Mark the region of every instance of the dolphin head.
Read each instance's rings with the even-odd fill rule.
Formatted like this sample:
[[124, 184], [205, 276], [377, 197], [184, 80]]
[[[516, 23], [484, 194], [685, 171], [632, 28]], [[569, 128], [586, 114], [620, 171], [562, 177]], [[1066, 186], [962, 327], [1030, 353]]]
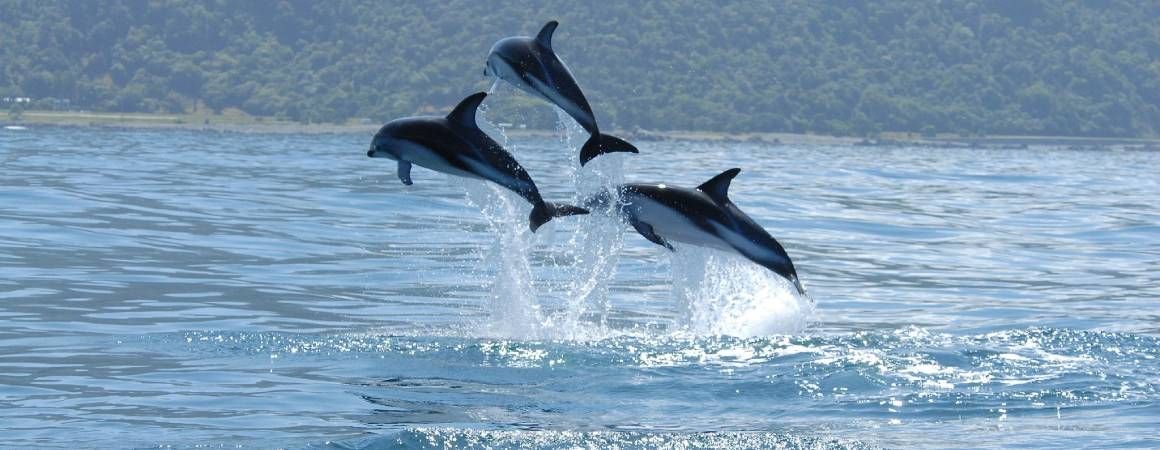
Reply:
[[521, 78], [518, 66], [523, 66], [519, 63], [529, 58], [530, 53], [528, 49], [530, 43], [527, 38], [511, 37], [500, 40], [494, 44], [485, 61], [484, 76], [503, 79], [508, 82], [521, 88], [527, 90], [532, 88]]
[[765, 251], [773, 253], [772, 255], [765, 255], [760, 260], [756, 260], [759, 264], [791, 282], [799, 294], [806, 295], [806, 289], [799, 278], [793, 263], [789, 256], [781, 245], [774, 239], [770, 237], [770, 242], [766, 243], [767, 247]]
[[399, 141], [395, 133], [398, 126], [397, 121], [392, 121], [381, 128], [373, 138], [367, 153], [367, 157], [384, 157], [392, 159], [398, 159], [396, 155], [391, 149], [397, 148]]
[[489, 54], [485, 63], [484, 72], [484, 77], [489, 78], [498, 78], [500, 74], [496, 67], [497, 64], [503, 64], [502, 57], [493, 49]]

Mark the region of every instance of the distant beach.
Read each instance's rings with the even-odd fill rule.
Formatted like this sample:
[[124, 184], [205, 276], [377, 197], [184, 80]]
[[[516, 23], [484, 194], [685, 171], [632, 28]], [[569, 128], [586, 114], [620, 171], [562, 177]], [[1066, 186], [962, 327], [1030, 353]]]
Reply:
[[[832, 145], [896, 147], [905, 146], [972, 148], [1021, 148], [1037, 146], [1062, 147], [1100, 147], [1160, 150], [1160, 138], [1120, 138], [1052, 136], [960, 136], [952, 134], [925, 136], [918, 133], [896, 132], [884, 132], [875, 137], [858, 137], [792, 133], [758, 132], [675, 131], [639, 130], [614, 130], [615, 135], [638, 141], [695, 141], [799, 145]], [[118, 128], [195, 130], [244, 133], [373, 134], [383, 124], [363, 121], [351, 121], [347, 123], [302, 123], [230, 112], [212, 115], [196, 114], [166, 114], [36, 111], [22, 112], [18, 119], [8, 118], [0, 119], [0, 126], [35, 126], [39, 125], [111, 127]], [[553, 130], [507, 128], [503, 131], [510, 136], [552, 136], [557, 133]]]

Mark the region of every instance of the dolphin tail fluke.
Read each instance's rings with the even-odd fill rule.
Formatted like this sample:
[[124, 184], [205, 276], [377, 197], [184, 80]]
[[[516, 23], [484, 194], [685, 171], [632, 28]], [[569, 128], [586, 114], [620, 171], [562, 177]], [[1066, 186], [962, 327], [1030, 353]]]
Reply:
[[581, 149], [580, 158], [580, 162], [582, 166], [594, 158], [602, 154], [614, 152], [621, 152], [638, 153], [638, 150], [631, 144], [619, 138], [610, 135], [597, 133], [592, 135], [585, 143]]
[[535, 206], [531, 212], [529, 218], [529, 225], [533, 233], [541, 226], [556, 217], [589, 214], [588, 210], [580, 207], [562, 204], [556, 204], [545, 202]]

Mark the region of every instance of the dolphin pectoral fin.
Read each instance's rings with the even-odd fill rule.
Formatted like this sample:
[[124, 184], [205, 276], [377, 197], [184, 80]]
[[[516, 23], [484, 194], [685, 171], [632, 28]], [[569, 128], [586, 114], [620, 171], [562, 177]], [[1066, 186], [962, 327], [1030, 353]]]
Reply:
[[412, 167], [412, 163], [405, 161], [398, 161], [398, 171], [397, 173], [399, 178], [404, 185], [412, 185], [413, 183], [410, 176], [410, 172]]
[[644, 222], [634, 219], [630, 221], [630, 223], [638, 233], [650, 241], [656, 244], [664, 247], [671, 251], [675, 252], [675, 248], [669, 243], [666, 240], [655, 234], [652, 226]]

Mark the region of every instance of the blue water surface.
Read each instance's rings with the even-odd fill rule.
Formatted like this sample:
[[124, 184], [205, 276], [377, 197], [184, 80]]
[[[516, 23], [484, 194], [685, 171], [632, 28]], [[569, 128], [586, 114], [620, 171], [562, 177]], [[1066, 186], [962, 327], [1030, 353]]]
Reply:
[[640, 155], [610, 155], [577, 172], [575, 139], [513, 137], [509, 144], [549, 200], [574, 202], [611, 179], [695, 186], [724, 169], [741, 167], [729, 196], [786, 246], [813, 298], [798, 298], [781, 280], [733, 256], [681, 246], [674, 255], [604, 217], [555, 219], [534, 235], [526, 230], [527, 206], [484, 185], [415, 168], [413, 187], [400, 184], [389, 161], [365, 157], [369, 134], [273, 134], [28, 126], [0, 131], [0, 446], [55, 448], [123, 447], [216, 448], [569, 448], [1160, 447], [1160, 179], [1160, 153], [1133, 150], [880, 148], [693, 142], [639, 142]]

